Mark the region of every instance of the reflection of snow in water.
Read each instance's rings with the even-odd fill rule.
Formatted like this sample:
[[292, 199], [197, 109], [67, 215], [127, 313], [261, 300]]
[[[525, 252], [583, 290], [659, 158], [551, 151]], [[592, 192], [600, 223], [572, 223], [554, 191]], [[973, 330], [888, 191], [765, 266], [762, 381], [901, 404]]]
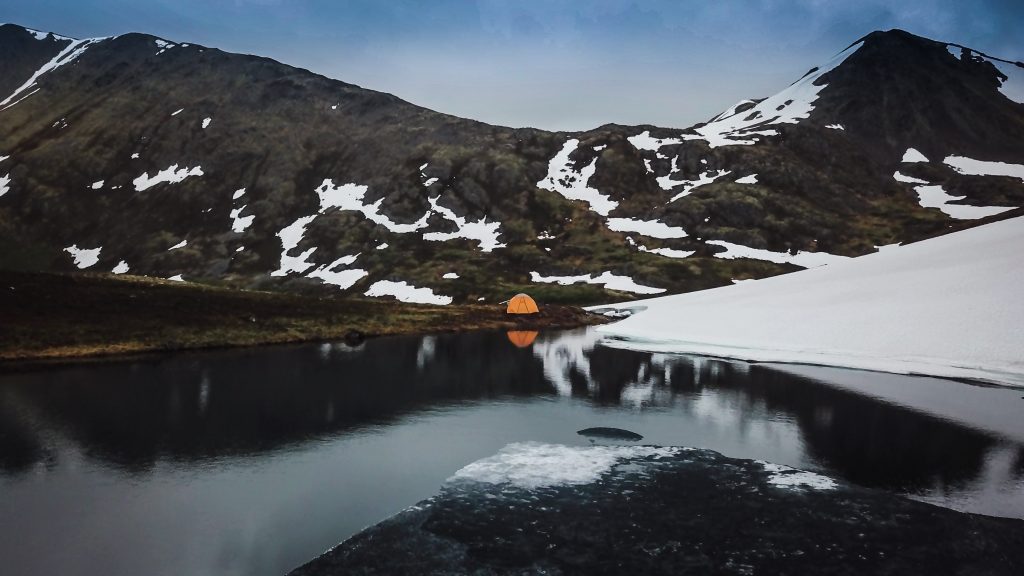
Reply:
[[429, 335], [422, 338], [417, 353], [417, 370], [422, 371], [426, 365], [434, 359], [436, 351], [436, 336], [431, 336]]
[[948, 485], [940, 478], [936, 478], [933, 487], [907, 496], [913, 499], [957, 510], [1003, 517], [1024, 518], [1024, 477], [1015, 468], [1018, 464], [1020, 445], [1002, 443], [994, 447], [985, 454], [984, 462], [979, 474], [964, 485], [952, 487]]
[[588, 389], [594, 389], [594, 382], [591, 376], [589, 356], [601, 336], [592, 330], [582, 329], [563, 333], [551, 338], [540, 337], [532, 347], [534, 354], [542, 363], [545, 376], [561, 396], [571, 396], [572, 391], [571, 376], [575, 371], [586, 380]]

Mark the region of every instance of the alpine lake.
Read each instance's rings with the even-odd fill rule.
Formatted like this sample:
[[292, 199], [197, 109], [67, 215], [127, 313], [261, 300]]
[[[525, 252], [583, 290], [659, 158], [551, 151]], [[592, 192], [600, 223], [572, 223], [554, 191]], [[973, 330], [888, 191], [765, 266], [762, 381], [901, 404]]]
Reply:
[[1024, 518], [1024, 391], [941, 379], [807, 366], [756, 364], [682, 355], [642, 353], [605, 344], [594, 328], [536, 334], [495, 332], [373, 339], [356, 346], [326, 343], [143, 356], [112, 361], [7, 370], [0, 374], [0, 573], [11, 575], [283, 575], [357, 533], [433, 495], [459, 470], [516, 442], [588, 447], [604, 440], [577, 433], [588, 428], [621, 428], [644, 438], [609, 441], [629, 445], [682, 446], [712, 450], [730, 458], [760, 460], [812, 471], [838, 481], [960, 511], [1006, 518]]

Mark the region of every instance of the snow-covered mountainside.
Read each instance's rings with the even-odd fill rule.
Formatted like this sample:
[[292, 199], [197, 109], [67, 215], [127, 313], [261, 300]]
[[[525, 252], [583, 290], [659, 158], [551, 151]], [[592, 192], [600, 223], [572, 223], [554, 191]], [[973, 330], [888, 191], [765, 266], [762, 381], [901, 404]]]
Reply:
[[1019, 301], [1024, 281], [1024, 217], [1017, 217], [887, 250], [844, 262], [751, 283], [612, 306], [636, 310], [630, 318], [600, 328], [611, 345], [652, 351], [689, 353], [750, 360], [820, 364], [894, 372], [977, 379], [1024, 386], [1024, 308]]
[[437, 303], [504, 300], [510, 292], [527, 291], [546, 301], [597, 302], [634, 295], [699, 290], [845, 260], [896, 244], [1024, 212], [1024, 104], [1016, 101], [1023, 65], [894, 30], [865, 36], [772, 97], [740, 102], [703, 124], [685, 129], [607, 125], [581, 134], [490, 126], [424, 109], [396, 98], [265, 59], [136, 34], [82, 41], [5, 24], [0, 27], [0, 267], [36, 270], [90, 270], [272, 289], [310, 290]]

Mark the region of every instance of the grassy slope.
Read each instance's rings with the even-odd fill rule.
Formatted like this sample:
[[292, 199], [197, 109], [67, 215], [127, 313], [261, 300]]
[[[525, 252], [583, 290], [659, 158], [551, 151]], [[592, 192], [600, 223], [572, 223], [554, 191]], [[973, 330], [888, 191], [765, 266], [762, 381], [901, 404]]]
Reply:
[[263, 344], [346, 338], [356, 333], [367, 336], [492, 328], [563, 328], [599, 323], [601, 318], [572, 307], [542, 304], [542, 314], [532, 317], [508, 317], [501, 305], [423, 306], [393, 302], [304, 296], [293, 294], [235, 290], [142, 277], [93, 274], [60, 275], [0, 271], [0, 361], [93, 356], [163, 350]]

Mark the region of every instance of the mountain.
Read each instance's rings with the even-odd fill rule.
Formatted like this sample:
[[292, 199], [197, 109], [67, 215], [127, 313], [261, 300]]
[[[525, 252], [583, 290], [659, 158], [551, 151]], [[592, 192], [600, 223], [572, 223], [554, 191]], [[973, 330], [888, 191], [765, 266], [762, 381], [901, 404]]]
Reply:
[[690, 129], [609, 125], [581, 133], [503, 128], [427, 110], [397, 98], [262, 58], [132, 33], [111, 38], [76, 40], [9, 24], [0, 27], [0, 267], [13, 269], [114, 271], [243, 287], [387, 296], [422, 302], [498, 301], [521, 289], [548, 301], [593, 302], [636, 294], [690, 291], [789, 272], [1021, 213], [1024, 189], [1024, 106], [1007, 87], [1024, 76], [1024, 65], [895, 30], [869, 34], [773, 97], [742, 102]]

